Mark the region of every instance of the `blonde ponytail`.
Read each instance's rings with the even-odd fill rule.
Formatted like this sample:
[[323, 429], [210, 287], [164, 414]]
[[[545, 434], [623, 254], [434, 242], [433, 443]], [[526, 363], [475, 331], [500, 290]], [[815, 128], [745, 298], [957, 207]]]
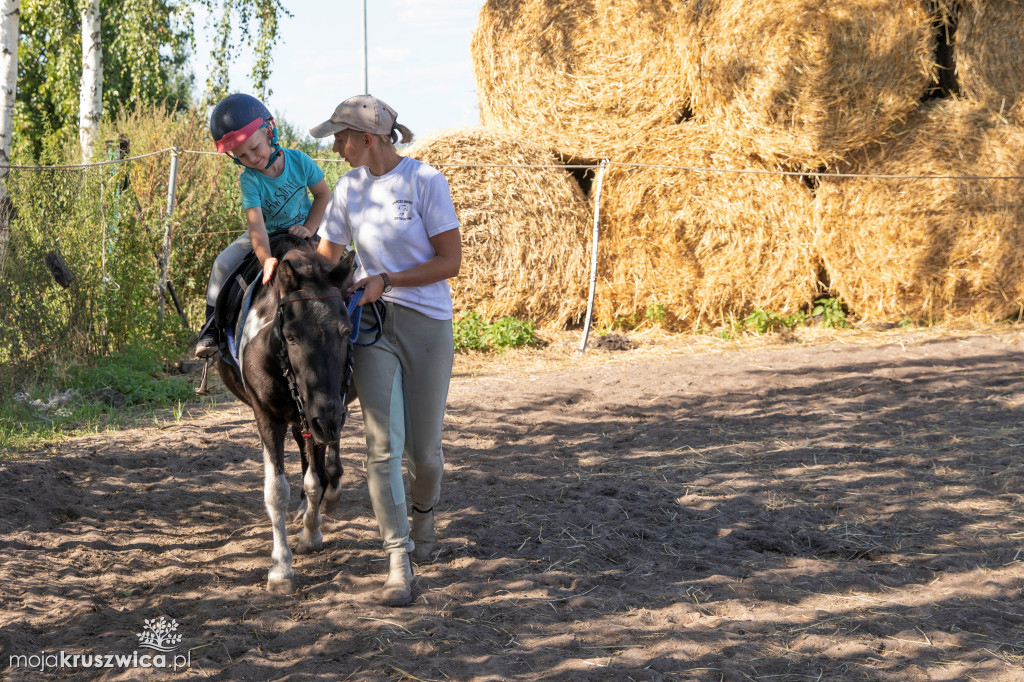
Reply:
[[400, 142], [397, 138], [399, 132], [401, 135], [400, 144], [407, 144], [413, 141], [414, 136], [411, 130], [405, 126], [396, 122], [391, 134], [392, 142], [395, 143]]

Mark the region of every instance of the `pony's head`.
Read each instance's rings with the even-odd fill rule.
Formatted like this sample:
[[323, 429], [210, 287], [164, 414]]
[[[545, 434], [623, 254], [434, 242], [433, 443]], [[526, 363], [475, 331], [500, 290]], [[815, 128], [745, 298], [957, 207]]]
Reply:
[[335, 443], [339, 440], [346, 413], [345, 400], [350, 371], [350, 337], [353, 326], [347, 311], [345, 295], [354, 278], [354, 254], [350, 253], [333, 267], [313, 250], [300, 248], [291, 250], [280, 259], [275, 276], [279, 305], [277, 326], [282, 359], [286, 359], [293, 377], [300, 407], [304, 411], [312, 437], [322, 444]]

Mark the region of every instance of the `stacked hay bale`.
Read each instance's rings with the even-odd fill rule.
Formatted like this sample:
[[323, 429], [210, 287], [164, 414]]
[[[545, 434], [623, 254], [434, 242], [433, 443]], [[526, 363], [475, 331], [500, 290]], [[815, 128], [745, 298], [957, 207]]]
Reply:
[[695, 117], [729, 131], [725, 139], [736, 153], [756, 155], [767, 162], [812, 169], [839, 161], [849, 152], [877, 141], [914, 111], [927, 88], [934, 82], [934, 18], [915, 0], [704, 0], [699, 11], [699, 75], [692, 93], [692, 106]]
[[[812, 200], [811, 190], [800, 178], [773, 173], [768, 166], [727, 152], [721, 135], [708, 125], [686, 123], [650, 131], [648, 145], [625, 156], [622, 165], [611, 166], [606, 179], [606, 199], [602, 199], [604, 226], [599, 254], [601, 294], [594, 307], [597, 319], [607, 321], [619, 319], [642, 320], [649, 309], [664, 306], [671, 328], [692, 329], [700, 325], [715, 324], [758, 308], [782, 314], [795, 312], [814, 298], [819, 262], [811, 248], [813, 237], [807, 218]], [[728, 168], [736, 172], [707, 170]]]
[[[997, 317], [1019, 313], [1024, 296], [1014, 227], [1021, 217], [1013, 181], [826, 179], [819, 188], [815, 179], [763, 174], [767, 171], [812, 172], [834, 170], [905, 175], [1020, 175], [1009, 152], [1022, 141], [1022, 129], [1006, 121], [1024, 118], [1024, 62], [1018, 47], [1024, 37], [1024, 0], [487, 0], [474, 39], [473, 55], [484, 124], [509, 129], [551, 148], [561, 159], [612, 159], [603, 197], [597, 323], [639, 318], [651, 305], [663, 305], [674, 327], [719, 323], [757, 308], [785, 314], [808, 303], [825, 288], [862, 316], [894, 322], [902, 318]], [[946, 58], [940, 30], [948, 31], [955, 71], [935, 63]], [[965, 99], [921, 102], [960, 91]], [[694, 171], [694, 167], [759, 173]]]
[[652, 127], [673, 123], [686, 115], [696, 54], [692, 46], [696, 33], [689, 2], [674, 0], [488, 0], [482, 8], [471, 47], [483, 125], [514, 131], [571, 159], [590, 160], [616, 156]]
[[452, 129], [418, 140], [404, 153], [438, 168], [447, 178], [462, 228], [463, 264], [460, 275], [451, 282], [456, 311], [476, 310], [486, 318], [506, 316], [534, 320], [539, 326], [552, 328], [578, 321], [586, 309], [589, 206], [578, 185], [567, 171], [554, 167], [558, 162], [549, 151], [508, 132], [479, 128]]
[[938, 0], [939, 19], [952, 37], [953, 55], [959, 87], [964, 97], [999, 112], [1012, 112], [1018, 120], [1024, 120], [1024, 59], [1020, 59], [1021, 47], [1024, 42], [1024, 3], [1020, 0]]
[[902, 132], [877, 149], [851, 158], [846, 170], [856, 174], [929, 176], [922, 179], [867, 177], [824, 180], [815, 198], [816, 246], [831, 274], [833, 288], [862, 317], [879, 321], [968, 318], [988, 321], [1020, 315], [1024, 296], [1024, 181], [980, 179], [992, 176], [1024, 176], [1024, 129], [990, 113], [986, 104], [962, 100], [937, 100], [917, 113]]

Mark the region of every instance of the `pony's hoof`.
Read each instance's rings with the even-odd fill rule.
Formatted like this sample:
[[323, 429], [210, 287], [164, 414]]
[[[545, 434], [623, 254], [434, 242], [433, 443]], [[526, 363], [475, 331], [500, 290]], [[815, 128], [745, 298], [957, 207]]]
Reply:
[[287, 578], [289, 579], [268, 579], [267, 586], [267, 591], [273, 593], [278, 594], [289, 595], [294, 594], [295, 590], [294, 579]]
[[295, 554], [304, 555], [320, 551], [323, 546], [322, 540], [307, 543], [300, 540], [296, 542], [295, 550]]

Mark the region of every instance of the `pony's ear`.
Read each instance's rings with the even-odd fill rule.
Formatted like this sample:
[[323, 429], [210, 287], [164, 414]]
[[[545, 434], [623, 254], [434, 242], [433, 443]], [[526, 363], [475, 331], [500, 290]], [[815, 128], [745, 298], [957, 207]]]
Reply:
[[330, 281], [336, 286], [344, 291], [352, 284], [354, 278], [355, 264], [355, 251], [348, 251], [328, 274]]
[[300, 288], [299, 277], [292, 264], [286, 259], [281, 259], [278, 263], [274, 276], [279, 282], [280, 291], [285, 292], [289, 292], [294, 291]]

